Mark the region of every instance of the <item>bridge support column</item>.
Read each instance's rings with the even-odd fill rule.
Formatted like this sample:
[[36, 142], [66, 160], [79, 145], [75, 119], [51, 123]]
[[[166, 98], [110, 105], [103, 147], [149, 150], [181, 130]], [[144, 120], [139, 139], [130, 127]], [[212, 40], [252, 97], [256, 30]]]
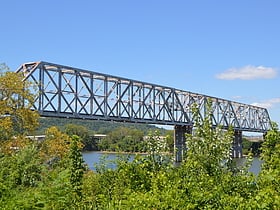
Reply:
[[186, 150], [186, 139], [185, 134], [187, 133], [191, 134], [192, 132], [192, 128], [191, 126], [187, 126], [175, 125], [174, 128], [174, 148], [175, 162], [177, 163], [182, 162], [184, 154]]
[[232, 157], [235, 158], [241, 158], [243, 156], [242, 151], [242, 131], [236, 130], [234, 132], [234, 136], [232, 148]]
[[263, 133], [263, 141], [267, 140], [266, 139], [267, 133], [268, 132]]

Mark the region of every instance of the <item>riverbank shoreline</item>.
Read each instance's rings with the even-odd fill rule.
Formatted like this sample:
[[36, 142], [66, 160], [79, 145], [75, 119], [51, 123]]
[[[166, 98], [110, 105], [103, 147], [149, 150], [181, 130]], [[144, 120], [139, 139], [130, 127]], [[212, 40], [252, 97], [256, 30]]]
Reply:
[[120, 154], [131, 155], [129, 154], [134, 155], [147, 155], [150, 153], [144, 152], [124, 152], [108, 151], [84, 151], [81, 153], [91, 153], [95, 152], [93, 153], [98, 153], [106, 155], [106, 154], [110, 155], [111, 154], [115, 154], [115, 155], [119, 154], [122, 155]]
[[[128, 154], [135, 155], [147, 155], [150, 153], [146, 152], [129, 152], [119, 151], [121, 152], [115, 151], [82, 151], [82, 153], [91, 153], [93, 152], [105, 154], [126, 154], [130, 155]], [[160, 153], [162, 154], [173, 155], [173, 153], [163, 152], [164, 153]]]

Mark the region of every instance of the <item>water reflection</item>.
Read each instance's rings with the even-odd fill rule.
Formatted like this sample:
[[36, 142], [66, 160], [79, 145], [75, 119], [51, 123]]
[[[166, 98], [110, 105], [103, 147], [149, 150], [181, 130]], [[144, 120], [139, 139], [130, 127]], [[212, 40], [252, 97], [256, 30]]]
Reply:
[[[262, 162], [259, 157], [254, 157], [252, 161], [251, 166], [249, 168], [249, 172], [251, 172], [255, 174], [256, 175], [258, 175], [260, 173], [261, 167]], [[237, 158], [235, 159], [237, 166], [240, 166], [246, 164], [247, 159], [245, 157], [243, 158]]]
[[134, 160], [135, 154], [131, 154], [115, 153], [106, 153], [94, 151], [90, 152], [85, 152], [83, 153], [83, 157], [85, 162], [88, 166], [90, 170], [96, 170], [96, 165], [101, 163], [102, 161], [106, 160], [106, 166], [109, 168], [115, 168], [116, 166], [114, 162], [116, 159], [121, 157], [124, 158], [128, 158], [129, 162], [130, 161]]

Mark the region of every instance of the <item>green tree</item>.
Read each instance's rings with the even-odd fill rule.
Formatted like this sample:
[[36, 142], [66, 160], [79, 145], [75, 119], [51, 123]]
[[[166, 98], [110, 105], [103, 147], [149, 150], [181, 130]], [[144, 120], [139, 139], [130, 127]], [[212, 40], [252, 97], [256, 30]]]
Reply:
[[172, 159], [169, 154], [169, 149], [166, 138], [161, 136], [160, 136], [158, 131], [156, 131], [153, 133], [151, 132], [148, 136], [148, 137], [145, 141], [146, 148], [146, 152], [148, 153], [147, 157], [148, 157], [152, 165], [153, 170], [156, 171], [160, 168], [162, 167], [166, 167], [167, 165], [171, 163]]
[[83, 145], [83, 149], [86, 150], [92, 150], [97, 149], [97, 147], [96, 143], [92, 137], [90, 136], [89, 131], [85, 126], [74, 124], [66, 124], [64, 129], [66, 134], [70, 136], [76, 135], [79, 136], [80, 140], [80, 141]]
[[140, 152], [143, 147], [143, 139], [144, 135], [142, 131], [135, 129], [124, 127], [119, 127], [109, 133], [106, 138], [102, 139], [98, 146], [101, 150], [116, 151], [123, 152], [121, 151], [128, 152]]
[[85, 169], [84, 161], [82, 155], [81, 150], [79, 147], [79, 137], [73, 134], [72, 139], [70, 146], [70, 151], [69, 155], [70, 163], [70, 182], [72, 186], [74, 192], [78, 200], [80, 200], [82, 197], [82, 184], [83, 176]]
[[246, 168], [239, 168], [233, 164], [231, 157], [231, 147], [233, 139], [233, 132], [231, 128], [227, 131], [223, 130], [219, 127], [214, 128], [212, 124], [212, 105], [211, 101], [207, 101], [204, 120], [200, 117], [198, 107], [194, 106], [193, 110], [195, 122], [193, 135], [187, 135], [187, 151], [186, 158], [182, 166], [180, 167], [178, 172], [182, 178], [178, 180], [181, 186], [180, 189], [184, 188], [186, 196], [185, 201], [186, 204], [185, 209], [243, 209], [248, 206], [244, 205], [243, 206], [244, 200], [249, 200], [256, 190], [256, 186], [254, 183], [254, 177], [248, 172]]
[[213, 128], [212, 121], [212, 103], [208, 100], [206, 108], [206, 114], [205, 119], [201, 119], [198, 108], [194, 106], [193, 110], [195, 122], [194, 127], [194, 134], [192, 135], [188, 134], [186, 142], [187, 148], [186, 163], [189, 167], [193, 167], [198, 174], [203, 173], [210, 175], [215, 175], [215, 173], [223, 169], [224, 166], [231, 162], [231, 144], [233, 140], [233, 132], [231, 128], [227, 131], [223, 131], [220, 127]]
[[275, 122], [273, 122], [271, 123], [272, 127], [271, 130], [267, 132], [267, 133], [265, 136], [265, 141], [262, 146], [262, 151], [261, 158], [264, 162], [262, 166], [262, 169], [267, 170], [276, 170], [280, 169], [280, 132], [278, 126]]
[[40, 146], [40, 154], [42, 159], [49, 161], [53, 159], [60, 159], [60, 160], [67, 156], [68, 152], [70, 148], [71, 138], [66, 134], [60, 131], [57, 127], [51, 127], [46, 130], [46, 135], [45, 139]]
[[174, 150], [174, 131], [172, 130], [167, 130], [165, 136], [167, 143], [168, 149], [169, 147], [169, 152], [172, 152], [173, 154]]
[[25, 135], [34, 131], [38, 125], [38, 120], [39, 116], [37, 112], [31, 110], [35, 97], [33, 88], [32, 90], [33, 85], [27, 81], [23, 80], [23, 76], [14, 72], [7, 71], [9, 68], [1, 66], [0, 73], [0, 129], [0, 140], [5, 140], [9, 139], [13, 136], [20, 135]]
[[260, 174], [259, 174], [257, 183], [258, 185], [258, 190], [255, 196], [251, 201], [252, 205], [255, 209], [280, 209], [280, 150], [280, 133], [277, 123], [271, 122], [272, 128], [265, 136], [265, 140], [262, 145], [262, 149], [261, 158], [263, 161]]

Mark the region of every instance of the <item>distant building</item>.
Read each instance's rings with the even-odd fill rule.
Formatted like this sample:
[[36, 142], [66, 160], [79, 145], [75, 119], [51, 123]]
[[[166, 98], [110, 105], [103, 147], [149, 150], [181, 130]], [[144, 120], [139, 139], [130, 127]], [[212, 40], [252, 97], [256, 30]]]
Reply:
[[26, 136], [26, 138], [36, 141], [40, 141], [38, 142], [44, 141], [46, 136], [44, 135], [35, 135], [33, 136]]
[[106, 134], [95, 134], [91, 137], [96, 141], [94, 142], [99, 142], [107, 136]]
[[247, 140], [251, 142], [263, 142], [264, 141], [263, 136], [244, 136], [246, 139]]

